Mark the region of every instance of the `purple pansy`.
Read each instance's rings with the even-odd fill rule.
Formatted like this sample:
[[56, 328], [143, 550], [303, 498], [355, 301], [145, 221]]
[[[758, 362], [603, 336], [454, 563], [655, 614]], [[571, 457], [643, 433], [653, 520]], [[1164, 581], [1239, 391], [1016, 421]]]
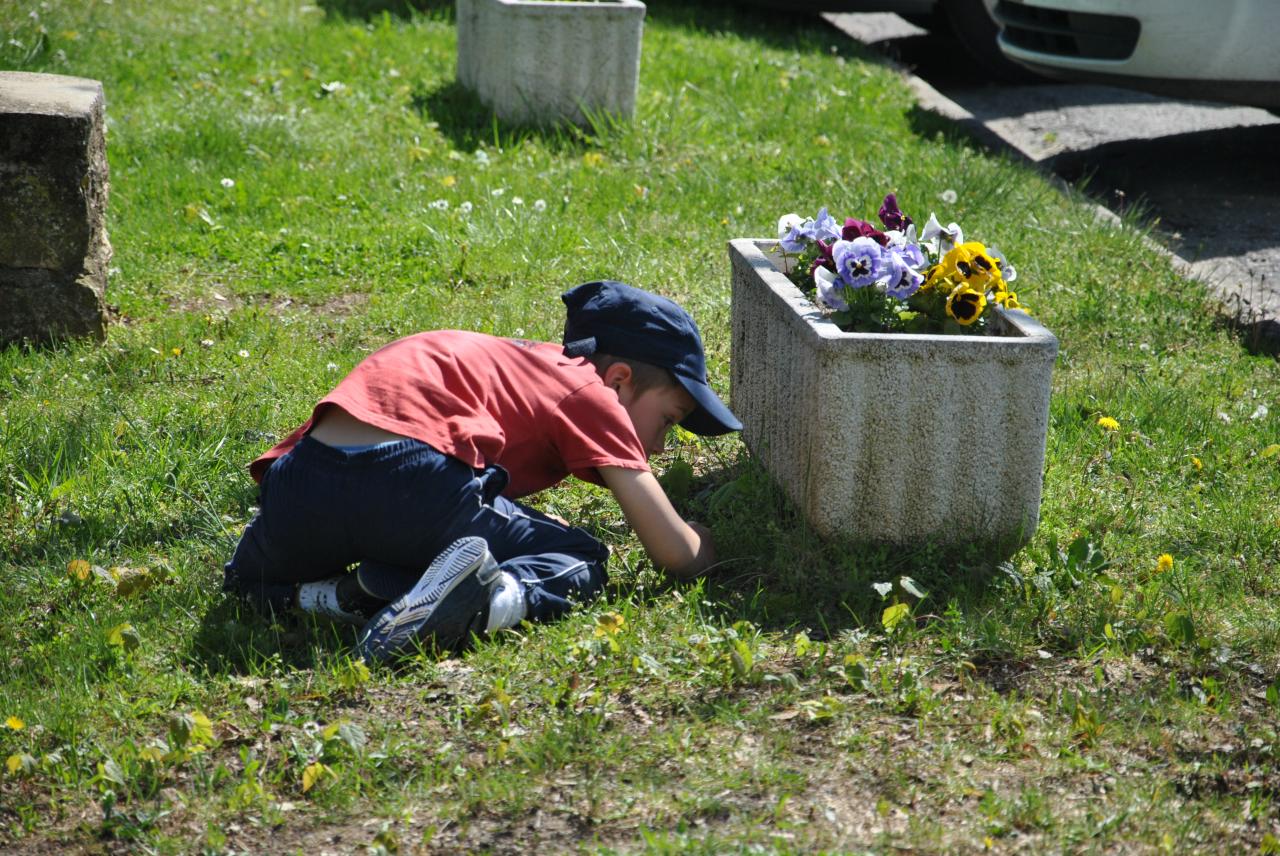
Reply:
[[822, 207], [813, 223], [813, 235], [816, 240], [834, 241], [842, 236], [834, 218], [829, 213], [827, 207]]
[[841, 283], [847, 287], [860, 288], [873, 284], [880, 279], [884, 271], [883, 249], [879, 243], [868, 237], [859, 237], [849, 241], [837, 241], [832, 248], [832, 252], [836, 267], [836, 274]]
[[854, 218], [846, 218], [840, 238], [846, 241], [852, 241], [860, 237], [870, 238], [883, 247], [888, 243], [885, 234], [866, 221], [858, 220]]
[[829, 270], [835, 272], [835, 264], [832, 252], [832, 245], [820, 240], [816, 242], [818, 253], [811, 264], [808, 273], [813, 274], [815, 270], [821, 267]]
[[905, 231], [913, 222], [911, 218], [903, 213], [898, 205], [895, 194], [891, 193], [885, 196], [883, 203], [878, 213], [880, 218], [887, 230]]
[[906, 259], [895, 250], [889, 249], [884, 251], [887, 273], [884, 282], [885, 291], [888, 296], [898, 299], [904, 300], [916, 292], [922, 283], [924, 278], [922, 274], [913, 269]]

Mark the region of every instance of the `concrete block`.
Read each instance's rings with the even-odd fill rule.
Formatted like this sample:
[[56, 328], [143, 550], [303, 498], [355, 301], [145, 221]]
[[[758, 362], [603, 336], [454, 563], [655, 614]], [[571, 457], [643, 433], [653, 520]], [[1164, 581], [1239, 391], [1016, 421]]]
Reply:
[[587, 112], [605, 112], [622, 117], [633, 116], [637, 91], [645, 5], [637, 0], [602, 0], [598, 2], [547, 2], [543, 0], [457, 0], [458, 80], [494, 110], [500, 119], [513, 123], [550, 124], [565, 120], [584, 125]]
[[66, 76], [17, 72], [0, 72], [0, 343], [22, 340], [38, 341], [80, 335], [103, 336], [105, 329], [104, 292], [111, 249], [104, 226], [108, 189], [108, 168], [105, 150], [104, 93], [99, 81]]
[[999, 335], [977, 336], [848, 333], [840, 330], [778, 270], [779, 257], [769, 254], [776, 240], [731, 240], [732, 306], [731, 402], [749, 448], [821, 536], [855, 542], [955, 545], [979, 541], [1013, 548], [1029, 539], [1037, 524], [1041, 496], [1051, 374], [1058, 347], [1055, 336], [1021, 311], [1000, 312]]

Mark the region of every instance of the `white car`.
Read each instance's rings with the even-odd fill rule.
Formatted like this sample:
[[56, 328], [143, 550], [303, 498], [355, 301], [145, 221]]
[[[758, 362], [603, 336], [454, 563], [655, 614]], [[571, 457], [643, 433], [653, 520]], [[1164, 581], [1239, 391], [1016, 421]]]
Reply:
[[1002, 28], [997, 44], [1007, 57], [1040, 74], [1060, 79], [1095, 82], [1137, 89], [1178, 98], [1224, 101], [1278, 110], [1280, 106], [1280, 0], [1009, 0], [998, 0], [992, 12]]

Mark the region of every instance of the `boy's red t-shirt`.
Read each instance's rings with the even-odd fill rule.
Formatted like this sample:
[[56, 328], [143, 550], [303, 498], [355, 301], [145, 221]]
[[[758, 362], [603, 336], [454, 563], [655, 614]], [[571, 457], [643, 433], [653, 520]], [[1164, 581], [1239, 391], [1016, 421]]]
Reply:
[[273, 461], [287, 452], [307, 431], [322, 408], [335, 405], [365, 423], [422, 441], [476, 469], [497, 463], [511, 475], [504, 494], [513, 499], [552, 486], [570, 474], [596, 484], [602, 484], [596, 467], [609, 466], [648, 471], [647, 454], [615, 392], [605, 387], [594, 366], [582, 359], [566, 357], [558, 345], [459, 331], [431, 331], [400, 339], [371, 354], [314, 407], [311, 419], [250, 465], [250, 472], [258, 482]]

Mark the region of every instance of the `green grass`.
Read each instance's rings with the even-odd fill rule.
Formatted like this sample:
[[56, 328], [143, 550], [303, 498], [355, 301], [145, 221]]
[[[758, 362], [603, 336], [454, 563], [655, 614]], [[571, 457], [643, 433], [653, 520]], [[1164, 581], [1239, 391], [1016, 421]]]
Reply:
[[[1143, 221], [1109, 229], [1026, 167], [986, 153], [914, 107], [904, 82], [829, 29], [712, 5], [651, 2], [636, 120], [577, 132], [503, 127], [455, 84], [452, 4], [386, 2], [19, 0], [0, 9], [0, 67], [97, 77], [108, 95], [113, 324], [106, 342], [0, 350], [0, 611], [0, 718], [15, 717], [0, 735], [0, 848], [31, 851], [304, 852], [326, 849], [695, 853], [854, 851], [1276, 851], [1278, 812], [1280, 469], [1276, 361], [1250, 353], [1213, 315], [1202, 290], [1145, 245]], [[1063, 343], [1053, 385], [1042, 520], [1034, 540], [1004, 565], [983, 557], [824, 544], [809, 532], [735, 438], [685, 443], [671, 454], [695, 467], [681, 507], [714, 528], [724, 564], [701, 584], [672, 587], [650, 568], [607, 493], [574, 483], [538, 497], [543, 508], [594, 524], [614, 548], [610, 597], [558, 624], [507, 633], [460, 657], [367, 672], [349, 660], [353, 633], [323, 624], [263, 620], [220, 595], [221, 570], [256, 499], [244, 465], [288, 429], [369, 349], [419, 329], [456, 327], [555, 340], [562, 289], [605, 276], [657, 289], [685, 303], [703, 326], [715, 384], [728, 387], [728, 238], [769, 235], [782, 212], [872, 212], [888, 189], [921, 218], [930, 210], [1001, 248], [1019, 269], [1018, 293]], [[889, 630], [873, 584], [909, 576], [929, 593]]]

